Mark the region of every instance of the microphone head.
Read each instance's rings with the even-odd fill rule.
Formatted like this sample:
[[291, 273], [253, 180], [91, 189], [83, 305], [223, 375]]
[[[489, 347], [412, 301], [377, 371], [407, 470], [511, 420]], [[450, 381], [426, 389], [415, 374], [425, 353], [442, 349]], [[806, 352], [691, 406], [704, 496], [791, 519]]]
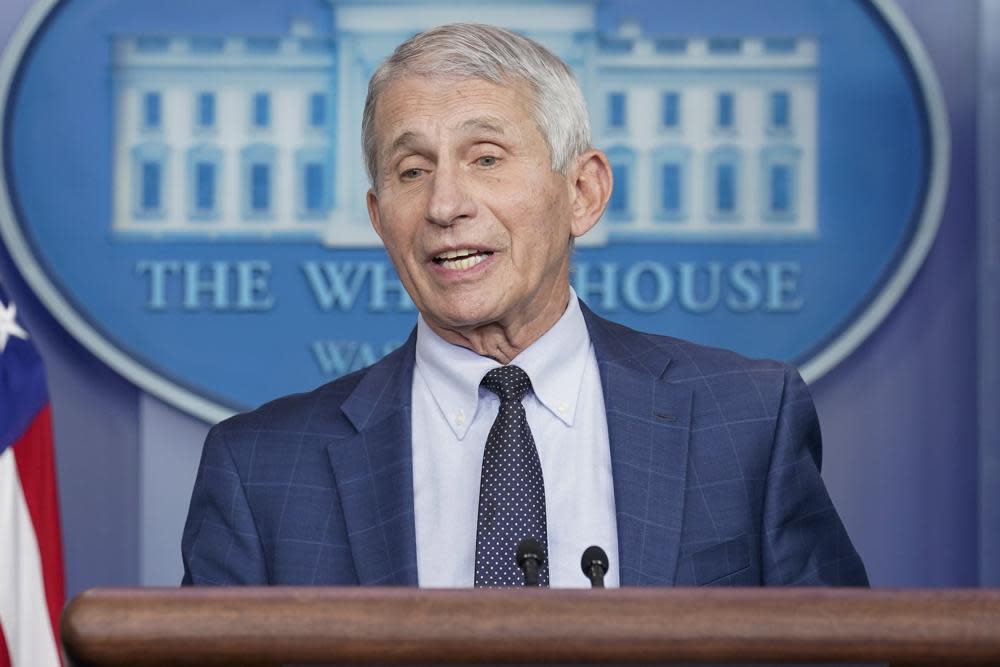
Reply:
[[524, 565], [527, 560], [535, 560], [539, 567], [545, 560], [545, 552], [541, 545], [535, 538], [527, 537], [520, 541], [517, 548], [516, 557], [518, 566], [523, 569]]
[[589, 578], [591, 574], [591, 570], [595, 565], [600, 568], [602, 575], [608, 572], [609, 566], [609, 560], [605, 551], [600, 546], [594, 545], [587, 548], [582, 555], [581, 566], [584, 574]]

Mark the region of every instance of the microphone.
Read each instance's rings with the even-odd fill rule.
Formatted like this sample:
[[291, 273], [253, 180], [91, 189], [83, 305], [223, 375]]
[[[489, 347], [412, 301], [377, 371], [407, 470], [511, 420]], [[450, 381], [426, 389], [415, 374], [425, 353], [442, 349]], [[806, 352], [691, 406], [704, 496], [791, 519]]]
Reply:
[[581, 561], [581, 565], [583, 572], [591, 582], [592, 588], [604, 588], [604, 576], [609, 567], [609, 560], [605, 551], [599, 546], [594, 545], [587, 548], [583, 553]]
[[538, 572], [545, 560], [545, 553], [538, 541], [531, 537], [521, 540], [517, 548], [516, 557], [517, 564], [524, 574], [525, 586], [539, 586]]

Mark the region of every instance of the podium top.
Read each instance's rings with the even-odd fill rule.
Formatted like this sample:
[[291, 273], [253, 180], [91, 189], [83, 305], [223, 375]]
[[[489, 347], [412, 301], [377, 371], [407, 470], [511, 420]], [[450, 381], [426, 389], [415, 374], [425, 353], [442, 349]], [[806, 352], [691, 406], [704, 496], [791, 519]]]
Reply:
[[606, 663], [864, 661], [911, 665], [1000, 664], [1000, 591], [943, 589], [931, 590], [801, 589], [434, 590], [387, 588], [285, 588], [93, 589], [75, 598], [64, 613], [62, 631], [65, 650], [74, 665], [180, 665]]

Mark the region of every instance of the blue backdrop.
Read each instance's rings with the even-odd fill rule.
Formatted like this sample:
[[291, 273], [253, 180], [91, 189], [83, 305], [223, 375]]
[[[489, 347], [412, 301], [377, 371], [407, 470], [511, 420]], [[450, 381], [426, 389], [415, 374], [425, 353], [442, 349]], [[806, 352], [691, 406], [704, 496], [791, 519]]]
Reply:
[[[977, 106], [987, 98], [979, 90], [997, 90], [997, 33], [990, 34], [983, 16], [996, 11], [996, 3], [967, 0], [945, 3], [899, 0], [927, 49], [942, 86], [950, 120], [952, 173], [940, 230], [926, 261], [889, 317], [855, 352], [812, 386], [825, 433], [824, 477], [876, 586], [964, 586], [1000, 583], [1000, 566], [995, 564], [1000, 531], [991, 508], [999, 505], [995, 418], [987, 408], [997, 401], [997, 355], [992, 352], [997, 323], [995, 253], [980, 253], [979, 239], [996, 240], [992, 225], [975, 221], [998, 219], [977, 209], [979, 168], [996, 178], [998, 151], [989, 145], [989, 124], [977, 128]], [[0, 250], [0, 276], [47, 362], [54, 415], [69, 593], [98, 585], [172, 584], [179, 579], [179, 535], [206, 426], [133, 387], [83, 348], [50, 317], [27, 287], [6, 253]], [[31, 2], [10, 0], [0, 7], [0, 44], [4, 44]], [[81, 122], [80, 141], [92, 140], [94, 133]], [[50, 165], [41, 163], [28, 166], [43, 174]]]

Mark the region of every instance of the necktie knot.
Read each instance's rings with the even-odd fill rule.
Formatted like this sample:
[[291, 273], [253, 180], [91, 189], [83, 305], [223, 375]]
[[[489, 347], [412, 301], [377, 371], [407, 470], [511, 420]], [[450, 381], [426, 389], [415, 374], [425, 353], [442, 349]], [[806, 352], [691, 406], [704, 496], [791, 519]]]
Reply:
[[518, 366], [508, 365], [493, 369], [486, 374], [481, 382], [482, 386], [499, 396], [501, 403], [515, 402], [520, 403], [524, 396], [531, 387], [530, 379], [525, 371]]

